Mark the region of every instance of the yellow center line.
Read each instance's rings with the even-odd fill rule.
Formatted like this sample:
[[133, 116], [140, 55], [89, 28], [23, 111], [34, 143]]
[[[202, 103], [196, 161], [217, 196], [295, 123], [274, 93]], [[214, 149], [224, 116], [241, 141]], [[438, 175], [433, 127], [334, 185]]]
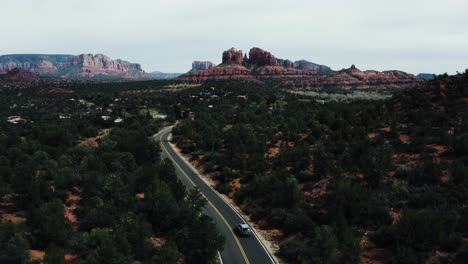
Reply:
[[[246, 263], [251, 264], [250, 263], [242, 246], [239, 240], [235, 234], [227, 221], [224, 217], [214, 205], [210, 201], [202, 191], [200, 189], [200, 192], [207, 201], [209, 205], [213, 208], [223, 221], [231, 233], [237, 244]], [[173, 162], [174, 165], [177, 166], [182, 173], [189, 181], [193, 186], [197, 186], [177, 163], [173, 157], [171, 155], [167, 149], [162, 142], [162, 140], [163, 134], [167, 131], [165, 131], [160, 134], [160, 138], [161, 144], [168, 156]]]

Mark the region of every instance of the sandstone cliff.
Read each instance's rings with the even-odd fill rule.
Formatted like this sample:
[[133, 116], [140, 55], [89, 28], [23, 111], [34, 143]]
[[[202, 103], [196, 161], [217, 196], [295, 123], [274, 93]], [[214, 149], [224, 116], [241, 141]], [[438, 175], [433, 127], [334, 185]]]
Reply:
[[225, 65], [242, 65], [243, 59], [243, 54], [242, 50], [238, 50], [234, 48], [232, 48], [228, 50], [223, 52], [222, 60], [222, 64]]
[[120, 78], [127, 79], [134, 79], [149, 78], [150, 76], [143, 71], [140, 65], [121, 60], [114, 60], [102, 54], [92, 55], [94, 54], [82, 54], [77, 56], [69, 55], [52, 55], [30, 54], [22, 54], [18, 55], [8, 55], [0, 56], [0, 72], [7, 72], [15, 68], [22, 69], [42, 76], [59, 77], [74, 79], [116, 79]]
[[316, 74], [312, 72], [294, 69], [292, 61], [280, 60], [281, 64], [271, 53], [258, 48], [252, 48], [249, 52], [249, 58], [240, 50], [233, 48], [223, 52], [222, 59], [222, 64], [212, 68], [197, 72], [192, 71], [180, 77], [180, 79], [195, 82], [201, 82], [214, 80], [235, 79], [270, 79], [293, 78], [307, 78]]
[[199, 71], [208, 70], [216, 66], [213, 62], [209, 61], [194, 61], [192, 64], [192, 70], [191, 68], [190, 72], [195, 72]]

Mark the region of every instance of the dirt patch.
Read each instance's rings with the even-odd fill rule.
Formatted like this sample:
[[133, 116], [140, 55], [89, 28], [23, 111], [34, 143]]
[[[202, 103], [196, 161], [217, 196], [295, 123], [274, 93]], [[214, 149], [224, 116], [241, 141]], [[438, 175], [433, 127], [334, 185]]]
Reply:
[[236, 191], [240, 190], [241, 186], [240, 180], [242, 180], [239, 178], [237, 178], [233, 180], [229, 183], [229, 185], [232, 191], [229, 193], [228, 197], [232, 199], [233, 199], [236, 192]]
[[443, 169], [442, 174], [440, 178], [441, 182], [445, 183], [449, 182], [450, 178], [450, 174], [448, 170], [444, 170]]
[[73, 230], [76, 232], [78, 229], [79, 222], [77, 217], [75, 213], [73, 212], [80, 206], [78, 206], [80, 199], [81, 201], [80, 193], [81, 195], [81, 190], [77, 187], [73, 187], [72, 190], [67, 192], [67, 196], [66, 200], [67, 204], [64, 211], [64, 216], [69, 220], [72, 225]]
[[395, 224], [400, 220], [401, 216], [401, 212], [397, 211], [394, 211], [393, 208], [392, 208], [389, 213], [390, 216], [392, 220], [392, 224]]
[[39, 250], [29, 250], [30, 259], [33, 261], [42, 261], [45, 255], [45, 251]]
[[399, 135], [399, 140], [403, 143], [407, 143], [411, 140], [410, 139], [409, 135], [405, 134], [399, 134], [398, 137]]
[[447, 147], [443, 145], [433, 144], [428, 145], [426, 146], [434, 150], [435, 152], [429, 154], [433, 157], [436, 158], [437, 161], [440, 160], [440, 157], [445, 151], [446, 153]]
[[98, 147], [98, 145], [99, 145], [97, 141], [107, 136], [108, 135], [110, 130], [109, 129], [105, 129], [99, 135], [95, 137], [85, 138], [81, 140], [79, 144], [82, 145], [92, 147]]
[[168, 239], [169, 238], [164, 237], [160, 237], [152, 236], [154, 237], [150, 237], [150, 240], [153, 246], [156, 247], [161, 247], [163, 246], [167, 243]]
[[66, 262], [71, 264], [78, 263], [79, 263], [79, 260], [78, 255], [70, 254], [65, 254], [65, 256], [64, 257]]
[[420, 158], [420, 154], [399, 153], [397, 153], [392, 156], [393, 160], [394, 158], [394, 162], [397, 166], [398, 164], [403, 165], [410, 164], [414, 164], [418, 162]]
[[26, 221], [26, 218], [22, 217], [19, 217], [14, 214], [13, 214], [6, 213], [2, 214], [2, 222], [6, 222], [10, 221], [14, 223], [22, 223]]
[[360, 258], [361, 259], [360, 263], [363, 264], [384, 264], [388, 263], [388, 259], [390, 258], [391, 254], [390, 250], [383, 248], [374, 248], [374, 249], [367, 250], [369, 251], [363, 253]]
[[384, 127], [379, 130], [386, 132], [390, 132], [391, 131], [391, 127]]
[[265, 157], [270, 158], [272, 158], [278, 156], [281, 148], [282, 141], [278, 141], [273, 147], [269, 148], [269, 149], [265, 155]]

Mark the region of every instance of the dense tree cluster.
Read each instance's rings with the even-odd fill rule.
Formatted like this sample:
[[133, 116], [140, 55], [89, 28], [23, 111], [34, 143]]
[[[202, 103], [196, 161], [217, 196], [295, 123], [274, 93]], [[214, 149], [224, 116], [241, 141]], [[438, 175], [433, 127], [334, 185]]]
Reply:
[[[0, 118], [0, 195], [2, 199], [0, 219], [7, 215], [12, 215], [17, 218], [14, 222], [0, 220], [0, 263], [26, 263], [30, 261], [29, 249], [45, 252], [44, 263], [65, 263], [65, 255], [76, 257], [82, 263], [160, 263], [210, 263], [215, 260], [218, 250], [222, 250], [224, 242], [211, 219], [201, 214], [204, 201], [196, 189], [189, 193], [178, 179], [171, 163], [167, 160], [161, 160], [159, 146], [151, 137], [163, 126], [163, 120], [151, 116], [148, 109], [155, 108], [168, 114], [166, 120], [171, 121], [175, 115], [171, 100], [156, 96], [124, 96], [115, 89], [110, 91], [101, 86], [97, 92], [53, 95], [27, 94], [1, 97]], [[12, 124], [5, 121], [12, 115], [18, 115], [25, 119], [26, 123]], [[87, 139], [98, 136], [97, 145], [79, 144]], [[118, 123], [112, 122], [119, 116], [125, 121]], [[111, 120], [102, 119], [103, 115], [111, 116]]]
[[[468, 93], [468, 74], [441, 79], [428, 84], [430, 93], [421, 89], [405, 92], [386, 101], [316, 102], [307, 97], [286, 93], [257, 84], [228, 82], [207, 84], [201, 88], [186, 93], [199, 102], [191, 104], [192, 117], [181, 121], [174, 129], [174, 141], [183, 151], [202, 163], [204, 170], [218, 181], [218, 191], [231, 194], [231, 181], [240, 177], [241, 189], [235, 192], [235, 200], [251, 213], [254, 220], [265, 220], [272, 227], [279, 228], [294, 238], [281, 245], [280, 255], [292, 263], [357, 263], [361, 252], [373, 248], [384, 248], [393, 252], [392, 263], [420, 263], [431, 257], [436, 249], [445, 252], [447, 261], [454, 261], [466, 255], [466, 245], [462, 238], [468, 236], [466, 205], [468, 195], [467, 186], [467, 121], [466, 100]], [[366, 248], [360, 248], [359, 242], [366, 232], [371, 242]]]

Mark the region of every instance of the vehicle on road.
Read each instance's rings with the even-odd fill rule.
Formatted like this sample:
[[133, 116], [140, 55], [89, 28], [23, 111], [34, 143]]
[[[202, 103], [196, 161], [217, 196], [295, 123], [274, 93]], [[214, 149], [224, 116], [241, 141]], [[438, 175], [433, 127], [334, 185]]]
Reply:
[[239, 224], [235, 226], [235, 231], [239, 236], [243, 236], [247, 237], [251, 235], [251, 231], [248, 225], [246, 224]]

